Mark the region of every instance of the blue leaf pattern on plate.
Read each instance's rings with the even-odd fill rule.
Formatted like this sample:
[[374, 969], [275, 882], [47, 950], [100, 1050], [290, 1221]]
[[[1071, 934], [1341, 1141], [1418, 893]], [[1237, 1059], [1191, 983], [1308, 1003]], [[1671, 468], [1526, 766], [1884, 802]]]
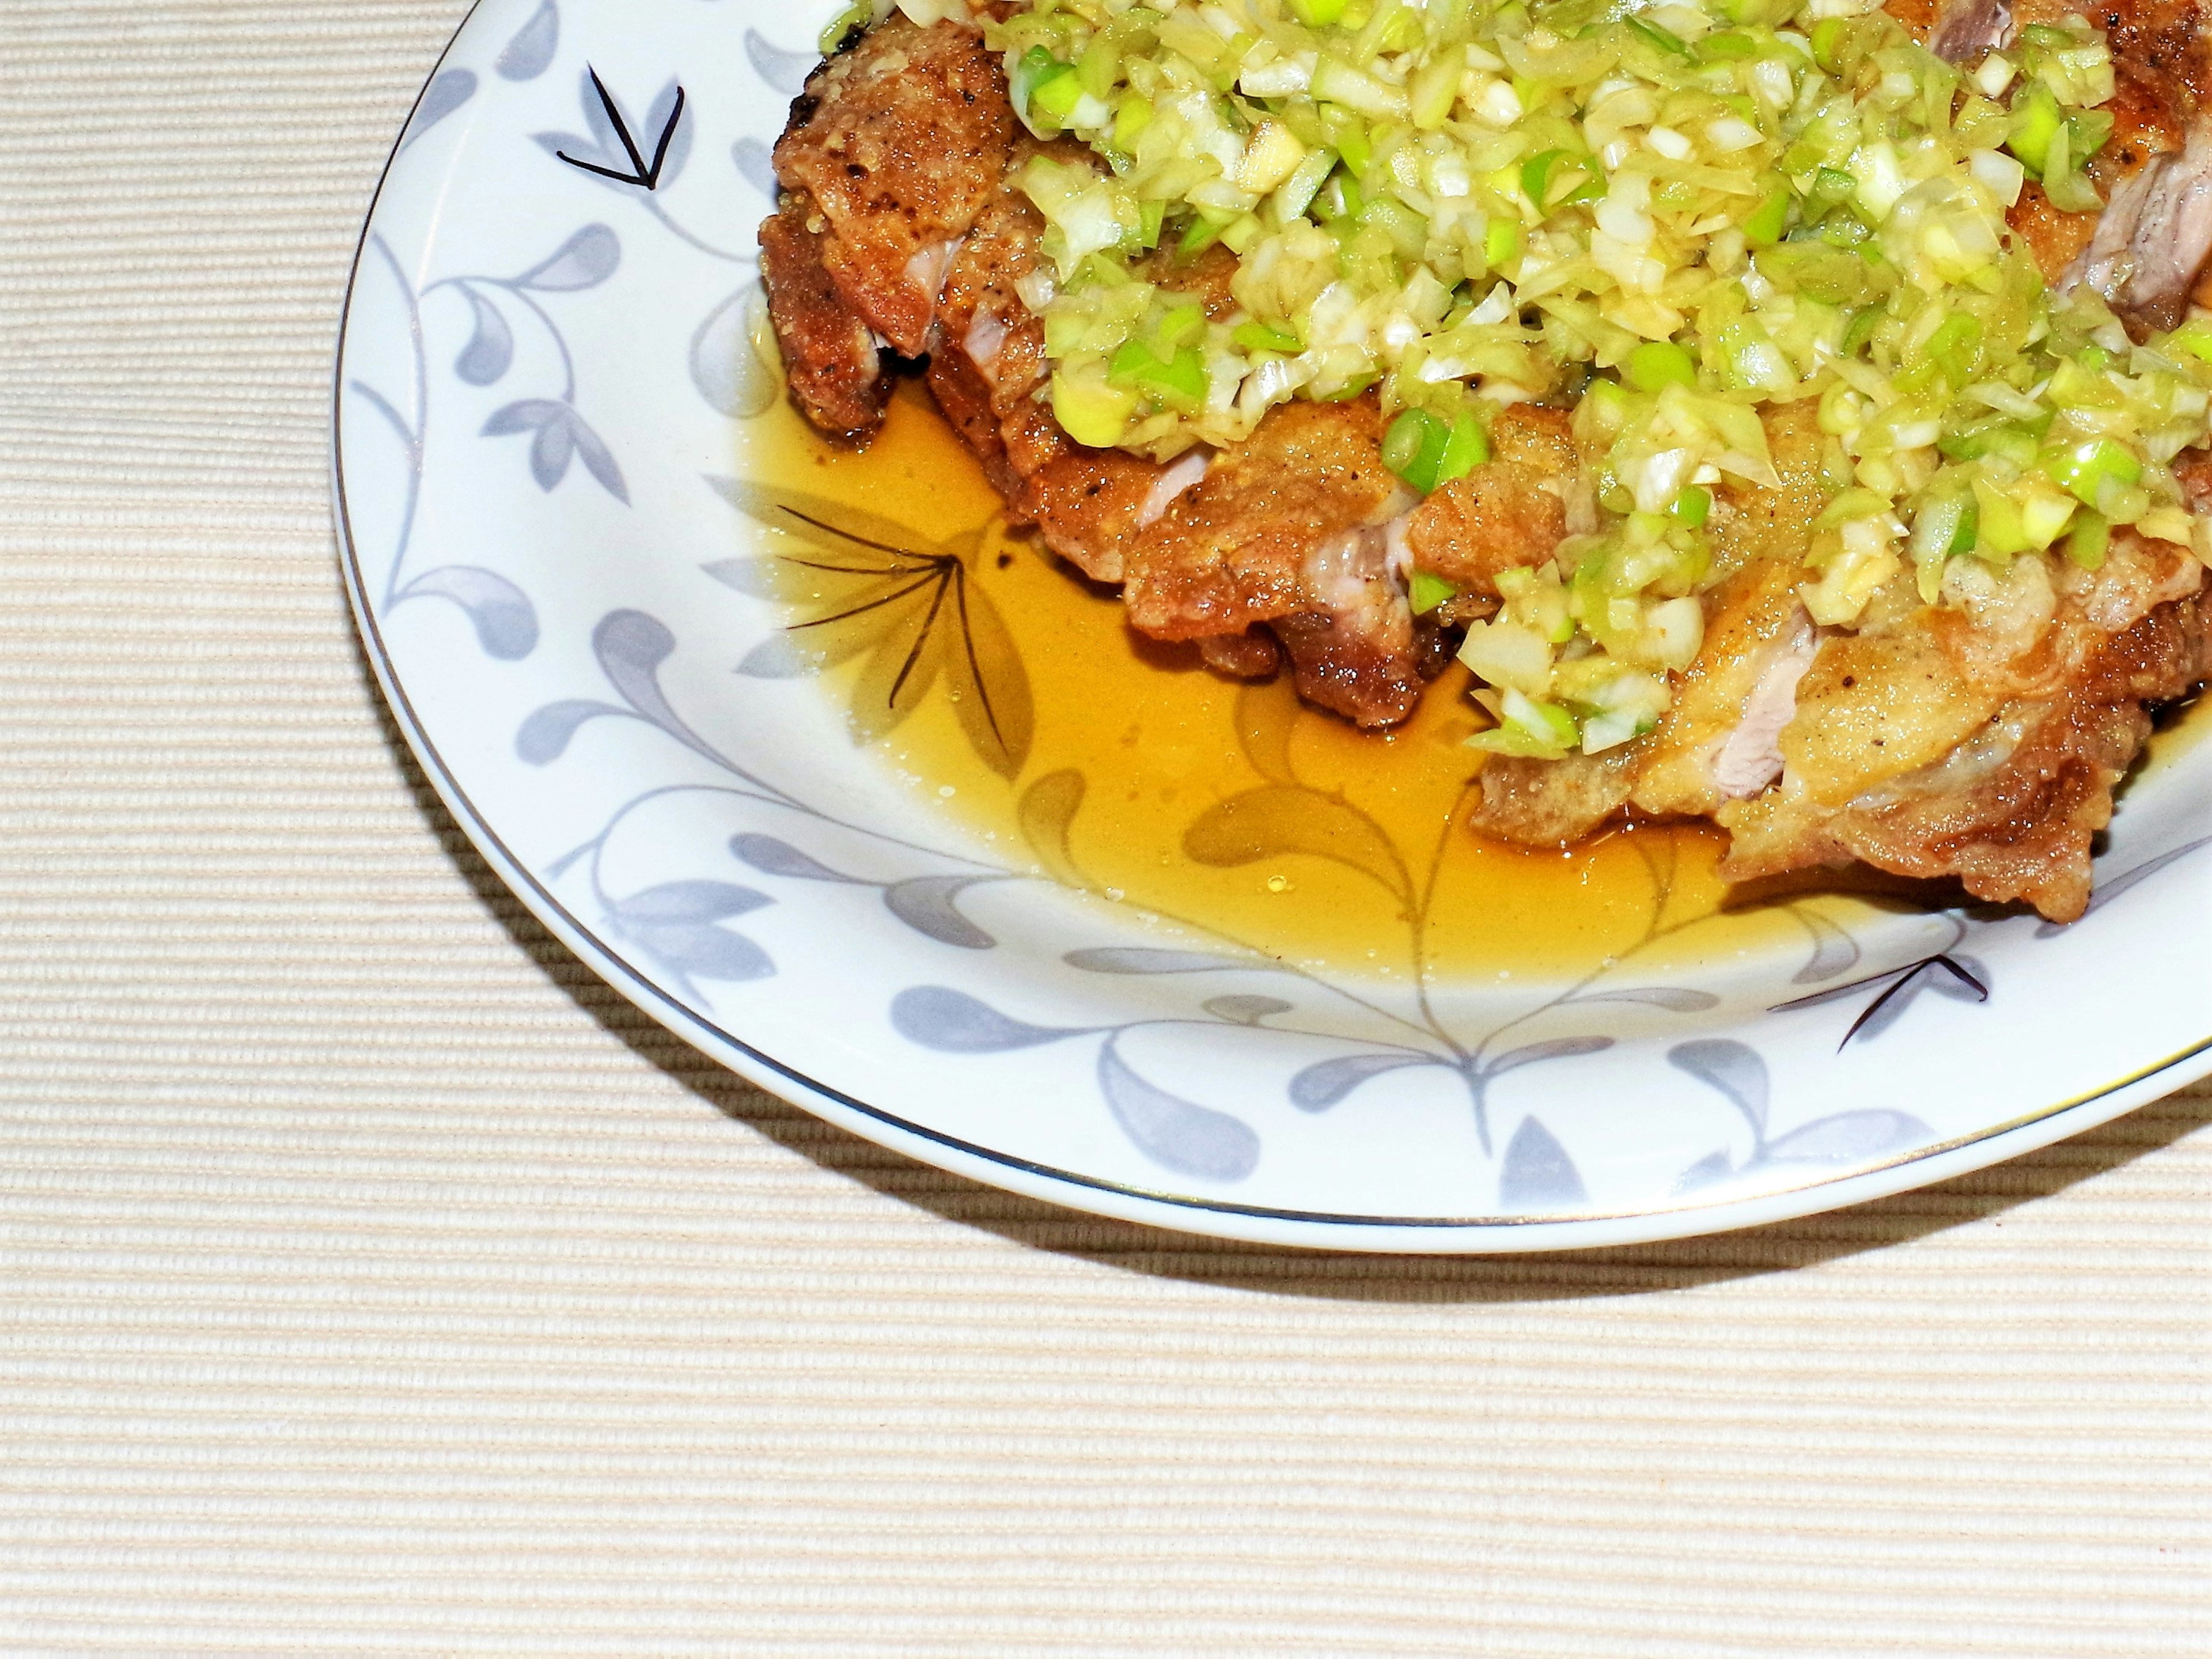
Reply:
[[1499, 1176], [1499, 1202], [1509, 1213], [1549, 1211], [1585, 1204], [1589, 1198], [1583, 1179], [1564, 1146], [1534, 1116], [1524, 1118], [1507, 1145]]
[[482, 428], [483, 435], [495, 436], [528, 432], [533, 434], [529, 453], [532, 473], [540, 489], [550, 493], [564, 479], [572, 459], [580, 459], [588, 473], [617, 499], [627, 503], [629, 497], [620, 469], [605, 444], [570, 404], [550, 399], [522, 399], [495, 410]]
[[436, 596], [454, 603], [470, 616], [482, 648], [494, 659], [510, 662], [527, 657], [537, 644], [539, 631], [535, 612], [528, 598], [507, 579], [490, 570], [468, 566], [448, 566], [432, 570], [413, 579], [394, 596], [394, 604], [418, 597]]
[[1770, 1083], [1765, 1061], [1753, 1048], [1735, 1039], [1699, 1039], [1677, 1044], [1668, 1051], [1668, 1063], [1706, 1084], [1731, 1102], [1750, 1123], [1755, 1137], [1764, 1137], [1769, 1103]]
[[707, 404], [717, 412], [733, 418], [756, 417], [772, 407], [779, 392], [776, 377], [755, 345], [750, 316], [758, 296], [758, 288], [750, 283], [729, 295], [702, 322], [691, 342], [688, 362], [692, 384]]
[[772, 46], [757, 30], [747, 28], [744, 37], [745, 53], [760, 77], [770, 86], [787, 94], [798, 94], [820, 58], [815, 51], [793, 51]]
[[657, 884], [619, 902], [618, 913], [626, 921], [655, 924], [714, 922], [748, 913], [774, 902], [766, 894], [738, 884], [704, 879], [690, 879]]
[[961, 891], [981, 880], [996, 878], [969, 876], [928, 876], [896, 882], [885, 889], [884, 900], [889, 909], [909, 927], [940, 943], [970, 950], [990, 949], [997, 943], [994, 939], [961, 912], [955, 902]]
[[945, 987], [928, 986], [901, 991], [890, 1006], [892, 1027], [908, 1040], [940, 1052], [970, 1054], [1002, 1053], [1048, 1043], [1085, 1032], [1089, 1028], [1060, 1028], [1036, 1026], [1007, 1017], [969, 994]]
[[614, 230], [602, 223], [591, 223], [577, 230], [555, 252], [512, 281], [514, 287], [547, 293], [569, 293], [596, 288], [613, 276], [620, 265], [621, 245]]
[[1183, 950], [1136, 947], [1084, 948], [1066, 953], [1063, 959], [1071, 966], [1091, 973], [1120, 975], [1161, 975], [1234, 970], [1263, 969], [1273, 965], [1260, 961]]
[[1224, 1183], [1243, 1180], [1257, 1165], [1261, 1147], [1258, 1135], [1237, 1117], [1174, 1096], [1140, 1076], [1122, 1060], [1111, 1039], [1102, 1048], [1097, 1072], [1101, 1091], [1126, 1134], [1151, 1160], [1174, 1172]]
[[858, 884], [858, 879], [829, 867], [779, 837], [758, 833], [743, 833], [732, 837], [730, 846], [733, 856], [759, 872], [792, 878]]
[[577, 730], [588, 720], [603, 716], [624, 716], [629, 712], [599, 700], [566, 700], [543, 707], [528, 716], [518, 732], [515, 746], [518, 757], [528, 764], [543, 766], [560, 758]]
[[507, 42], [496, 60], [495, 68], [501, 77], [512, 82], [532, 81], [550, 68], [557, 50], [560, 29], [557, 0], [543, 0], [535, 13]]
[[1438, 1063], [1425, 1057], [1397, 1054], [1348, 1055], [1307, 1066], [1292, 1078], [1288, 1091], [1291, 1103], [1304, 1112], [1321, 1112], [1334, 1107], [1364, 1082], [1392, 1071]]
[[471, 307], [473, 325], [470, 339], [453, 364], [455, 373], [463, 381], [476, 386], [489, 386], [502, 379], [513, 364], [515, 341], [511, 329], [497, 307], [470, 286], [460, 289]]
[[400, 148], [404, 149], [413, 144], [436, 125], [466, 104], [474, 95], [479, 84], [474, 72], [457, 68], [440, 73], [425, 89]]

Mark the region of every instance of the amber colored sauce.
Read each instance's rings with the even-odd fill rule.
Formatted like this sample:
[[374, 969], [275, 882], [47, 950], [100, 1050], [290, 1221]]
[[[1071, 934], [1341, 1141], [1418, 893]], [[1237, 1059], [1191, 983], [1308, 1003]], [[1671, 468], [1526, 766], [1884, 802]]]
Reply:
[[[1186, 921], [1302, 966], [1406, 981], [1419, 957], [1433, 985], [1574, 975], [1630, 951], [1703, 960], [1804, 941], [1802, 928], [1770, 903], [1720, 908], [1729, 890], [1713, 875], [1725, 838], [1707, 824], [1648, 826], [1608, 834], [1569, 853], [1522, 851], [1476, 838], [1462, 823], [1480, 756], [1463, 745], [1480, 721], [1457, 666], [1431, 689], [1416, 716], [1396, 732], [1376, 735], [1297, 703], [1285, 684], [1252, 690], [1206, 670], [1192, 650], [1145, 641], [1126, 627], [1117, 598], [1082, 579], [1036, 541], [994, 525], [969, 567], [1006, 619], [1026, 667], [1036, 708], [1033, 748], [1012, 783], [978, 758], [941, 690], [875, 746], [905, 788], [972, 830], [1012, 865], [1030, 862], [1016, 809], [1024, 790], [1047, 775], [1072, 769], [1086, 785], [1068, 835], [1069, 851], [1092, 886], [1128, 904]], [[824, 443], [785, 406], [749, 424], [748, 475], [869, 510], [913, 527], [919, 544], [995, 520], [999, 502], [976, 464], [917, 386], [906, 386], [874, 444], [855, 453]], [[1221, 802], [1267, 785], [1243, 736], [1253, 726], [1289, 732], [1282, 750], [1318, 814], [1334, 799], [1366, 816], [1405, 867], [1398, 886], [1309, 853], [1288, 853], [1229, 866], [1200, 862], [1185, 850], [1192, 824]], [[825, 677], [830, 695], [847, 696], [856, 671], [850, 665]]]

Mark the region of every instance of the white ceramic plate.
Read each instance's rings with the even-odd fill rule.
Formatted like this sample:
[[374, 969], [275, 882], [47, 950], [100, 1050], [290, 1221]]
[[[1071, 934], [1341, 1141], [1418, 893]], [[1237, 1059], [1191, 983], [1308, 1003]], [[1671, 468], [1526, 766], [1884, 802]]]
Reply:
[[[947, 475], [868, 518], [799, 496], [767, 458], [791, 420], [758, 338], [753, 229], [768, 205], [766, 157], [828, 10], [741, 0], [481, 0], [437, 68], [395, 150], [364, 235], [343, 322], [336, 413], [337, 498], [345, 570], [370, 658], [405, 732], [449, 807], [500, 874], [562, 939], [644, 1010], [732, 1068], [856, 1132], [963, 1174], [1077, 1207], [1225, 1237], [1364, 1250], [1483, 1251], [1613, 1243], [1735, 1227], [1839, 1206], [1954, 1175], [2083, 1130], [2212, 1066], [2212, 859], [2202, 858], [2212, 746], [2185, 750], [2126, 793], [2089, 916], [2063, 930], [2015, 913], [1935, 908], [1805, 890], [1739, 921], [1673, 927], [1663, 842], [1651, 845], [1646, 914], [1607, 955], [1571, 973], [1350, 972], [1116, 903], [1086, 864], [1118, 834], [1114, 806], [1075, 766], [1042, 767], [1042, 711], [983, 736], [975, 695], [1022, 693], [1020, 659], [991, 635], [1002, 539], [950, 512], [975, 485]], [[990, 841], [895, 764], [881, 718], [854, 729], [848, 669], [812, 676], [775, 573], [804, 558], [845, 565], [846, 598], [906, 619], [924, 599], [980, 595], [926, 685], [900, 693], [918, 721], [964, 713], [1012, 835]], [[1193, 809], [1237, 797], [1263, 828], [1201, 848], [1213, 866], [1325, 883], [1328, 859], [1383, 888], [1377, 937], [1418, 930], [1427, 897], [1388, 853], [1370, 853], [1333, 792], [1248, 740]], [[595, 70], [648, 167], [667, 137], [654, 189], [607, 176], [636, 172], [592, 85]]]

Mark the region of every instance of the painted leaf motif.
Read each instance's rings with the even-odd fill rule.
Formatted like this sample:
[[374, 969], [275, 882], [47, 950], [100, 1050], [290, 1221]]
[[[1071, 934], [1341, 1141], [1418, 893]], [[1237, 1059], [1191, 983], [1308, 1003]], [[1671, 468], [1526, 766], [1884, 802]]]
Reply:
[[948, 988], [932, 986], [903, 990], [894, 998], [890, 1011], [893, 1028], [909, 1041], [939, 1052], [974, 1054], [1005, 1052], [1041, 1045], [1084, 1033], [1092, 1028], [1050, 1028], [1034, 1025], [1007, 1017], [969, 994]]
[[777, 193], [769, 145], [756, 137], [748, 137], [736, 140], [732, 148], [732, 160], [739, 173], [764, 198], [772, 201]]
[[410, 121], [403, 149], [411, 145], [437, 124], [463, 106], [474, 96], [479, 84], [476, 74], [463, 68], [440, 72], [425, 89]]
[[605, 443], [580, 416], [571, 408], [564, 418], [577, 454], [592, 477], [615, 498], [629, 505], [628, 491], [620, 468]]
[[608, 613], [593, 629], [593, 652], [605, 677], [632, 708], [687, 746], [719, 764], [726, 764], [721, 757], [688, 727], [668, 703], [658, 683], [658, 670], [675, 649], [675, 637], [663, 623], [642, 611], [623, 610]]
[[980, 532], [966, 532], [921, 550], [913, 532], [871, 514], [822, 498], [726, 478], [708, 479], [720, 494], [760, 522], [798, 540], [798, 550], [764, 558], [721, 560], [703, 568], [718, 580], [750, 594], [781, 599], [799, 613], [787, 630], [796, 649], [747, 658], [742, 670], [757, 675], [804, 672], [807, 659], [822, 668], [866, 653], [852, 692], [848, 720], [857, 744], [872, 744], [895, 730], [939, 684], [946, 684], [964, 733], [984, 762], [1009, 779], [1019, 774], [1033, 738], [1034, 712], [1026, 672], [999, 611], [963, 562], [980, 541]]
[[533, 766], [549, 764], [562, 754], [577, 729], [592, 719], [608, 715], [623, 716], [630, 711], [594, 700], [565, 700], [539, 708], [526, 718], [518, 732], [515, 746], [519, 758]]
[[713, 925], [702, 923], [672, 923], [632, 926], [626, 930], [640, 946], [683, 980], [706, 979], [724, 981], [743, 981], [771, 976], [775, 972], [772, 959], [754, 941]]
[[[649, 166], [672, 118], [676, 117], [678, 84], [673, 78], [664, 86], [650, 106], [642, 129], [632, 128], [633, 136]], [[682, 118], [670, 134], [657, 188], [666, 189], [681, 174], [690, 153], [694, 135], [694, 122]]]
[[741, 833], [732, 836], [729, 845], [734, 857], [762, 873], [793, 878], [859, 884], [856, 879], [825, 866], [780, 838], [760, 833]]
[[428, 571], [409, 581], [396, 597], [398, 602], [420, 597], [440, 597], [454, 603], [470, 616], [482, 648], [495, 659], [512, 661], [527, 657], [538, 641], [538, 626], [533, 607], [526, 596], [508, 580], [494, 572], [477, 567], [447, 566]]
[[757, 75], [771, 87], [787, 94], [799, 93], [807, 76], [820, 59], [813, 51], [795, 52], [772, 46], [756, 29], [747, 28], [744, 38], [745, 52]]
[[571, 460], [580, 454], [587, 471], [616, 498], [628, 503], [627, 489], [618, 466], [602, 441], [571, 405], [556, 400], [537, 398], [519, 400], [495, 411], [481, 429], [483, 436], [502, 436], [526, 431], [533, 434], [529, 459], [533, 477], [541, 489], [550, 493], [565, 476]]
[[534, 480], [544, 491], [551, 492], [565, 475], [576, 450], [574, 428], [557, 404], [556, 412], [536, 428], [530, 451], [530, 465]]
[[890, 568], [884, 560], [895, 560], [906, 566], [919, 567], [934, 555], [970, 552], [979, 544], [982, 524], [935, 542], [908, 526], [831, 498], [733, 477], [709, 475], [706, 482], [729, 502], [761, 524], [836, 552], [841, 562], [860, 565], [871, 562], [857, 556], [861, 550], [881, 556], [870, 567], [879, 573]]
[[964, 888], [994, 878], [963, 876], [914, 878], [891, 884], [884, 890], [886, 907], [908, 927], [940, 943], [966, 949], [990, 949], [998, 942], [959, 910], [955, 901]]
[[1273, 784], [1293, 787], [1297, 781], [1291, 765], [1288, 746], [1303, 708], [1290, 677], [1279, 674], [1270, 680], [1247, 683], [1237, 692], [1234, 718], [1240, 744], [1249, 763]]
[[1733, 1039], [1700, 1039], [1676, 1044], [1667, 1052], [1668, 1063], [1710, 1086], [1735, 1105], [1751, 1124], [1756, 1136], [1763, 1139], [1770, 1102], [1769, 1073], [1762, 1057], [1748, 1045]]
[[606, 224], [593, 222], [579, 228], [554, 253], [514, 280], [516, 287], [543, 292], [565, 292], [587, 289], [608, 280], [620, 265], [620, 241], [615, 231]]
[[744, 556], [713, 561], [700, 567], [703, 573], [726, 586], [747, 596], [765, 600], [785, 599], [790, 585], [781, 574], [785, 562], [772, 556]]
[[757, 643], [738, 663], [734, 672], [748, 678], [773, 680], [797, 678], [814, 675], [828, 665], [819, 652], [810, 652], [787, 634], [777, 633]]
[[1700, 1012], [1717, 1006], [1721, 999], [1714, 994], [1689, 988], [1670, 987], [1640, 987], [1582, 993], [1564, 1000], [1571, 1003], [1618, 1002], [1644, 1005], [1677, 1013]]
[[958, 637], [948, 645], [949, 678], [960, 724], [976, 755], [1001, 776], [1013, 781], [1026, 763], [1034, 737], [1035, 719], [1030, 685], [1015, 641], [994, 601], [965, 567], [956, 567], [952, 585]]
[[828, 653], [840, 646], [839, 632], [874, 635], [851, 695], [848, 721], [856, 744], [866, 745], [889, 735], [919, 706], [936, 684], [945, 654], [944, 633], [936, 626], [943, 606], [945, 584], [925, 579], [826, 619], [817, 631], [828, 636], [817, 642]]
[[[1897, 1024], [1923, 993], [1931, 991], [1948, 1000], [1985, 1001], [1989, 981], [1986, 967], [1969, 957], [1941, 955], [1922, 960], [1899, 973], [1883, 976], [1887, 986], [1875, 995], [1847, 1030], [1844, 1042], [1872, 1042]], [[1879, 981], [1869, 981], [1843, 989], [1863, 990]], [[1972, 975], [1973, 983], [1962, 976]]]
[[1319, 1062], [1304, 1068], [1291, 1079], [1287, 1090], [1291, 1103], [1301, 1111], [1317, 1113], [1335, 1106], [1366, 1081], [1392, 1071], [1439, 1063], [1423, 1057], [1407, 1054], [1382, 1054], [1350, 1055]]
[[1805, 905], [1790, 906], [1792, 915], [1806, 927], [1814, 945], [1811, 957], [1791, 977], [1795, 983], [1820, 983], [1849, 971], [1861, 961], [1861, 948], [1847, 932]]
[[1292, 1005], [1279, 999], [1260, 995], [1232, 994], [1210, 999], [1202, 1005], [1205, 1012], [1223, 1021], [1255, 1027], [1269, 1016], [1291, 1012]]
[[1228, 1183], [1246, 1178], [1258, 1164], [1260, 1139], [1248, 1125], [1234, 1116], [1183, 1099], [1153, 1085], [1127, 1066], [1110, 1040], [1102, 1047], [1097, 1072], [1101, 1092], [1125, 1133], [1148, 1158], [1172, 1172]]
[[1765, 1160], [1844, 1164], [1857, 1162], [1925, 1140], [1931, 1133], [1923, 1122], [1910, 1114], [1887, 1109], [1860, 1109], [1843, 1112], [1813, 1121], [1776, 1139], [1765, 1148]]
[[649, 924], [708, 923], [743, 915], [773, 902], [768, 895], [742, 885], [706, 879], [690, 879], [656, 884], [617, 902], [616, 908], [625, 922]]
[[1269, 858], [1301, 854], [1330, 860], [1364, 873], [1407, 906], [1412, 902], [1410, 880], [1391, 842], [1367, 815], [1337, 798], [1298, 787], [1269, 785], [1231, 796], [1202, 812], [1184, 834], [1184, 850], [1197, 862], [1219, 867], [1239, 866]]
[[646, 613], [631, 609], [608, 612], [594, 628], [592, 640], [594, 654], [604, 673], [634, 705], [641, 705], [641, 699], [662, 706], [657, 680], [657, 671], [675, 651], [675, 637], [666, 626]]
[[460, 290], [472, 307], [472, 333], [454, 363], [454, 372], [466, 384], [488, 387], [502, 378], [511, 366], [514, 355], [514, 339], [511, 329], [497, 307], [471, 287], [462, 287]]
[[1091, 947], [1067, 951], [1062, 958], [1069, 965], [1086, 972], [1121, 975], [1160, 975], [1237, 969], [1267, 969], [1275, 964], [1258, 958], [1250, 959], [1192, 951], [1145, 947]]
[[1500, 1204], [1508, 1211], [1546, 1210], [1587, 1203], [1588, 1194], [1583, 1182], [1565, 1149], [1535, 1117], [1524, 1118], [1508, 1144], [1499, 1175]]
[[757, 285], [749, 283], [724, 300], [705, 318], [693, 335], [687, 356], [691, 381], [708, 406], [726, 417], [750, 419], [765, 412], [775, 404], [779, 392], [777, 375], [763, 359], [756, 342], [755, 314], [761, 303]]
[[621, 144], [587, 68], [578, 78], [578, 104], [590, 132], [592, 146], [601, 155], [611, 159], [627, 160]]
[[1079, 890], [1087, 889], [1091, 884], [1071, 854], [1070, 840], [1071, 825], [1085, 799], [1086, 786], [1082, 773], [1073, 769], [1062, 769], [1042, 776], [1026, 788], [1018, 802], [1018, 819], [1024, 838], [1045, 874], [1061, 885]]
[[556, 400], [532, 398], [511, 403], [495, 411], [487, 420], [481, 430], [482, 436], [509, 435], [525, 432], [537, 432], [548, 423], [556, 420], [566, 406]]
[[507, 43], [494, 65], [501, 77], [512, 82], [525, 82], [537, 78], [550, 67], [557, 49], [559, 36], [559, 15], [556, 0], [543, 0], [535, 12]]
[[1484, 1078], [1493, 1078], [1528, 1065], [1579, 1056], [1605, 1050], [1613, 1046], [1615, 1039], [1602, 1035], [1546, 1040], [1509, 1050], [1483, 1067]]

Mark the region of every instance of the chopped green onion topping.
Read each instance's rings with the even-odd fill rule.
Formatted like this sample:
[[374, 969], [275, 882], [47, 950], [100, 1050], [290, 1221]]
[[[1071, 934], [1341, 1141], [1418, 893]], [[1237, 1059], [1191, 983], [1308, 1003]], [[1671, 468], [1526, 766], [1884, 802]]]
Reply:
[[2052, 480], [2071, 492], [2086, 506], [2096, 507], [2100, 486], [2108, 478], [2124, 485], [2136, 483], [2141, 474], [2141, 464], [2129, 450], [2108, 439], [2100, 438], [2071, 447], [2047, 451], [2040, 460], [2041, 470]]
[[1458, 590], [1455, 586], [1429, 572], [1417, 569], [1413, 574], [1409, 586], [1409, 605], [1414, 615], [1425, 615], [1456, 596]]
[[1685, 488], [1669, 505], [1668, 514], [1675, 522], [1692, 530], [1701, 527], [1707, 521], [1711, 504], [1711, 495], [1703, 486], [1692, 485]]
[[1669, 384], [1694, 387], [1697, 379], [1696, 364], [1687, 350], [1670, 342], [1649, 342], [1633, 348], [1625, 363], [1624, 376], [1628, 384], [1638, 391], [1656, 393]]
[[[1012, 0], [981, 25], [1006, 64], [1016, 113], [1048, 146], [1025, 161], [1016, 180], [1045, 225], [1021, 298], [1042, 321], [1054, 412], [1073, 438], [1167, 461], [1195, 444], [1231, 447], [1286, 399], [1380, 401], [1392, 473], [1425, 495], [1486, 462], [1488, 412], [1522, 403], [1569, 409], [1584, 517], [1542, 573], [1518, 573], [1470, 656], [1498, 724], [1477, 745], [1513, 754], [1597, 753], [1652, 728], [1702, 637], [1701, 595], [1741, 562], [1714, 499], [1816, 476], [1829, 497], [1806, 546], [1805, 603], [1824, 626], [1850, 627], [1893, 579], [1929, 604], [1964, 603], [1951, 562], [2100, 557], [2116, 532], [2203, 543], [2172, 463], [2212, 438], [2212, 316], [2139, 343], [2087, 286], [2051, 292], [2007, 218], [2031, 179], [2059, 212], [2099, 205], [2084, 165], [2112, 143], [2115, 69], [2103, 35], [2080, 15], [2048, 18], [1971, 68], [1938, 60], [1886, 13], [1833, 0], [1681, 0], [1636, 8], [1577, 0]], [[1208, 313], [1155, 247], [1184, 267], [1218, 244], [1237, 258]], [[1817, 422], [1818, 459], [1769, 453], [1770, 427]]]

